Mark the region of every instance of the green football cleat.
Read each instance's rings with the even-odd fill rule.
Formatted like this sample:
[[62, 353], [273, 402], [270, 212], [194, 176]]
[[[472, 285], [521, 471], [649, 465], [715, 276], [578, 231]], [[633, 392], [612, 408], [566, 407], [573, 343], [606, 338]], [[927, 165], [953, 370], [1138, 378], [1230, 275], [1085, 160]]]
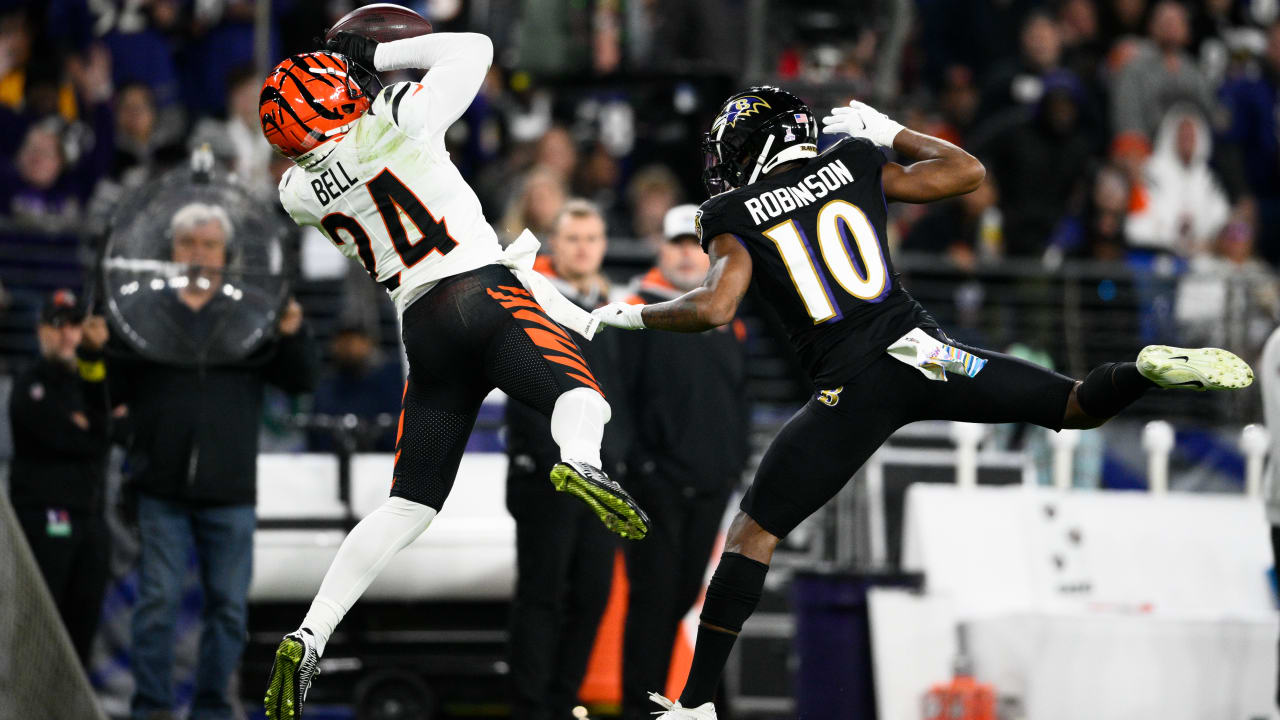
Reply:
[[550, 474], [551, 482], [557, 491], [570, 493], [584, 502], [593, 510], [609, 530], [626, 539], [640, 540], [644, 538], [648, 531], [649, 519], [643, 510], [618, 483], [612, 480], [602, 470], [583, 462], [571, 460], [555, 464]]
[[1137, 368], [1142, 375], [1163, 388], [1197, 390], [1231, 390], [1245, 388], [1253, 382], [1254, 374], [1249, 365], [1229, 351], [1217, 348], [1181, 348], [1159, 345], [1150, 345], [1141, 350], [1137, 359]]
[[319, 658], [314, 637], [306, 630], [300, 630], [285, 636], [277, 649], [264, 702], [265, 715], [270, 720], [297, 720], [302, 717], [302, 707], [313, 678], [319, 674]]

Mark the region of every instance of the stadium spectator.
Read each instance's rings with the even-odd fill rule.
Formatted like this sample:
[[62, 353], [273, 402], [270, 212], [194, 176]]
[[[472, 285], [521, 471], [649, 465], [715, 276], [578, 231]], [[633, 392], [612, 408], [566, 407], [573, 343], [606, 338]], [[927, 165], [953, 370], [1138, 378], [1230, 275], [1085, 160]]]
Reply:
[[925, 215], [913, 224], [902, 242], [902, 249], [909, 252], [921, 252], [947, 256], [956, 267], [969, 271], [975, 268], [980, 257], [989, 257], [999, 254], [1003, 240], [1003, 219], [998, 205], [999, 195], [992, 176], [988, 175], [982, 185], [973, 192], [929, 208]]
[[[254, 61], [255, 31], [255, 0], [204, 0], [193, 5], [191, 21], [187, 27], [188, 35], [182, 52], [178, 55], [183, 81], [183, 102], [194, 116], [226, 116], [231, 98], [230, 80], [235, 69], [252, 65]], [[294, 0], [276, 0], [271, 3], [272, 22], [268, 28], [269, 58], [283, 57], [280, 47], [278, 19], [289, 11]]]
[[552, 125], [535, 144], [534, 155], [534, 164], [552, 171], [565, 184], [572, 182], [575, 168], [578, 164], [578, 153], [576, 145], [570, 132], [563, 125]]
[[1044, 94], [1034, 108], [990, 120], [986, 128], [976, 131], [975, 149], [1000, 182], [1000, 198], [1004, 221], [1005, 255], [1039, 257], [1046, 248], [1051, 231], [1082, 197], [1085, 172], [1090, 163], [1090, 144], [1080, 122], [1082, 87], [1076, 78], [1067, 71], [1057, 71], [1043, 77]]
[[1143, 35], [1144, 22], [1148, 15], [1148, 0], [1109, 0], [1097, 3], [1099, 10], [1099, 26], [1106, 46], [1113, 47], [1122, 39]]
[[[313, 389], [315, 372], [314, 348], [297, 303], [292, 301], [277, 324], [279, 336], [244, 361], [233, 365], [175, 365], [153, 361], [117, 343], [108, 357], [112, 397], [128, 404], [133, 434], [128, 449], [129, 482], [135, 501], [140, 540], [138, 601], [132, 622], [133, 717], [138, 719], [173, 713], [174, 633], [191, 551], [198, 557], [204, 599], [203, 622], [192, 709], [192, 717], [231, 718], [230, 678], [238, 666], [246, 638], [246, 611], [255, 524], [256, 462], [265, 382], [295, 394]], [[196, 201], [176, 211], [170, 224], [173, 260], [202, 268], [175, 292], [149, 298], [149, 303], [165, 303], [181, 318], [180, 327], [198, 347], [237, 306], [221, 292], [221, 282], [200, 283], [198, 279], [216, 277], [227, 262], [233, 227], [224, 209]]]
[[1229, 345], [1251, 360], [1258, 357], [1267, 338], [1280, 319], [1280, 291], [1274, 271], [1254, 255], [1256, 227], [1247, 204], [1218, 232], [1213, 249], [1192, 259], [1187, 273], [1178, 282], [1175, 312], [1181, 337], [1191, 343], [1216, 342]]
[[[1250, 57], [1232, 66], [1219, 92], [1219, 99], [1229, 120], [1220, 141], [1233, 149], [1240, 159], [1249, 194], [1253, 196], [1258, 210], [1260, 235], [1265, 238], [1277, 237], [1280, 227], [1280, 128], [1274, 109], [1280, 101], [1280, 22], [1267, 29], [1264, 54], [1257, 61]], [[1280, 259], [1280, 243], [1268, 243], [1259, 249], [1264, 257], [1274, 264]]]
[[[517, 580], [511, 613], [509, 657], [513, 707], [512, 717], [518, 720], [545, 720], [570, 718], [610, 590], [617, 545], [612, 534], [600, 524], [591, 511], [570, 495], [556, 492], [547, 479], [552, 466], [560, 460], [546, 416], [510, 398], [506, 408], [507, 450], [510, 460], [507, 481], [507, 508], [516, 520]], [[551, 252], [537, 266], [570, 299], [588, 310], [608, 303], [610, 286], [600, 270], [607, 244], [605, 220], [597, 207], [576, 198], [564, 204], [546, 244]], [[619, 333], [602, 333], [590, 342], [577, 343], [612, 407], [612, 419], [605, 427], [603, 451], [604, 469], [614, 478], [620, 478], [628, 435], [626, 412], [619, 403], [625, 390], [616, 378]]]
[[1175, 0], [1163, 0], [1154, 6], [1149, 24], [1150, 42], [1142, 45], [1134, 56], [1117, 72], [1112, 89], [1112, 124], [1114, 133], [1137, 133], [1149, 138], [1153, 137], [1161, 120], [1176, 103], [1191, 103], [1207, 116], [1212, 112], [1212, 90], [1208, 80], [1186, 49], [1190, 39], [1190, 21], [1186, 7]]
[[1055, 230], [1050, 242], [1051, 246], [1060, 256], [1107, 261], [1122, 261], [1126, 245], [1125, 227], [1130, 191], [1127, 177], [1122, 171], [1110, 165], [1101, 168], [1095, 173], [1092, 187], [1084, 209], [1081, 213], [1064, 218]]
[[0, 106], [15, 112], [21, 109], [23, 101], [23, 89], [26, 65], [31, 55], [32, 37], [27, 16], [23, 11], [0, 11]]
[[627, 186], [627, 198], [630, 212], [632, 237], [641, 240], [652, 240], [656, 246], [662, 237], [665, 217], [669, 210], [680, 200], [681, 190], [678, 180], [672, 171], [663, 165], [649, 165], [636, 172]]
[[932, 129], [939, 131], [938, 136], [958, 144], [963, 144], [977, 121], [981, 100], [981, 94], [976, 86], [972, 72], [965, 66], [956, 65], [949, 68], [945, 76], [945, 85], [941, 94], [940, 107], [944, 125]]
[[512, 240], [527, 228], [540, 238], [546, 238], [567, 199], [567, 186], [554, 170], [536, 166], [525, 175], [519, 190], [509, 202], [501, 224], [502, 234], [505, 240]]
[[[621, 341], [621, 376], [636, 433], [628, 457], [628, 487], [649, 512], [653, 526], [645, 541], [625, 546], [630, 591], [623, 648], [623, 720], [641, 720], [651, 717], [648, 693], [665, 687], [679, 623], [698, 597], [731, 490], [738, 484], [747, 459], [749, 414], [745, 390], [745, 330], [740, 320], [729, 325], [699, 334], [655, 333], [627, 333]], [[711, 262], [700, 246], [695, 229], [696, 205], [681, 205], [666, 212], [656, 266], [636, 282], [632, 302], [662, 302], [701, 285]], [[715, 433], [689, 432], [699, 428], [715, 427]]]
[[1063, 49], [1063, 65], [1072, 71], [1088, 85], [1093, 85], [1099, 75], [1108, 48], [1102, 38], [1097, 5], [1091, 0], [1067, 0], [1058, 7], [1057, 21]]
[[89, 203], [88, 215], [91, 227], [95, 230], [104, 227], [112, 213], [128, 191], [138, 188], [185, 159], [187, 155], [172, 133], [160, 126], [158, 110], [150, 87], [141, 83], [133, 83], [118, 90], [115, 95], [114, 154], [106, 174], [97, 182]]
[[614, 228], [628, 227], [626, 220], [626, 208], [622, 206], [619, 190], [621, 184], [622, 170], [619, 158], [609, 151], [602, 142], [596, 142], [590, 146], [580, 162], [572, 185], [576, 194], [593, 202], [600, 208]]
[[983, 90], [982, 113], [986, 116], [995, 115], [1014, 107], [1029, 107], [1038, 104], [1044, 91], [1043, 76], [1060, 68], [1062, 56], [1062, 38], [1054, 18], [1046, 12], [1038, 11], [1029, 14], [1023, 26], [1020, 38], [1021, 53], [1016, 57], [1002, 62], [993, 67]]
[[161, 109], [175, 106], [180, 98], [179, 74], [175, 63], [170, 34], [179, 31], [182, 3], [177, 0], [150, 0], [144, 3], [102, 3], [91, 0], [54, 0], [48, 3], [45, 27], [51, 40], [64, 47], [79, 49], [99, 40], [104, 44], [113, 58], [111, 77], [114, 84], [120, 88], [133, 83], [143, 83], [151, 88]]
[[[370, 330], [361, 323], [347, 323], [337, 329], [331, 343], [332, 369], [320, 378], [314, 395], [313, 410], [314, 414], [335, 417], [353, 415], [365, 425], [352, 438], [355, 451], [394, 452], [396, 442], [395, 428], [389, 421], [399, 415], [404, 381], [400, 364], [397, 359], [387, 358], [379, 349]], [[333, 434], [327, 431], [315, 430], [308, 433], [308, 448], [313, 452], [332, 452], [336, 446]], [[380, 416], [388, 422], [379, 425]]]
[[271, 176], [270, 165], [274, 152], [262, 134], [258, 109], [258, 105], [262, 82], [261, 74], [250, 65], [234, 69], [228, 78], [227, 114], [225, 120], [203, 119], [196, 126], [191, 144], [194, 148], [208, 142], [216, 156], [236, 174], [238, 179], [252, 194], [266, 202], [275, 202], [278, 181]]
[[109, 103], [112, 93], [109, 56], [102, 47], [93, 47], [82, 57], [69, 58], [67, 65], [88, 125], [68, 125], [61, 117], [45, 116], [28, 127], [14, 159], [0, 168], [0, 216], [6, 216], [21, 224], [47, 231], [63, 230], [75, 227], [81, 219], [94, 186], [109, 164], [113, 145], [113, 125]]
[[1207, 122], [1193, 106], [1177, 106], [1164, 116], [1155, 140], [1155, 149], [1145, 168], [1143, 179], [1147, 198], [1145, 207], [1130, 214], [1126, 232], [1131, 246], [1152, 251], [1169, 253], [1187, 257], [1209, 251], [1218, 232], [1228, 220], [1231, 210], [1227, 197], [1209, 164], [1212, 142]]
[[109, 332], [102, 317], [88, 317], [69, 289], [53, 292], [41, 310], [37, 332], [41, 356], [36, 365], [18, 377], [10, 395], [9, 414], [13, 432], [14, 456], [9, 479], [11, 499], [22, 528], [81, 661], [86, 667], [99, 619], [108, 573], [110, 540], [105, 517], [105, 483], [110, 421], [108, 415], [103, 348]]

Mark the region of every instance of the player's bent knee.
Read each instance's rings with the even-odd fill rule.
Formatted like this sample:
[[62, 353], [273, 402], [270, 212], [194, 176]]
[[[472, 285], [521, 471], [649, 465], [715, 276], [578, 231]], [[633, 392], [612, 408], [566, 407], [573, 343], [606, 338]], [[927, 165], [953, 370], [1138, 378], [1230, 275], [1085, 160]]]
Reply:
[[1078, 394], [1081, 383], [1077, 382], [1070, 394], [1067, 402], [1062, 423], [1062, 429], [1077, 429], [1084, 430], [1097, 428], [1106, 423], [1109, 418], [1099, 418], [1088, 414], [1082, 407], [1078, 398]]
[[732, 522], [726, 537], [725, 552], [740, 554], [758, 562], [768, 564], [780, 538], [767, 531], [745, 512], [739, 511]]
[[398, 496], [393, 496], [387, 498], [374, 512], [384, 516], [391, 515], [399, 519], [400, 524], [420, 528], [419, 532], [425, 531], [438, 512], [436, 509], [424, 504]]
[[571, 407], [578, 408], [584, 407], [593, 409], [603, 414], [603, 422], [608, 422], [611, 418], [611, 407], [605, 398], [600, 393], [593, 389], [584, 387], [579, 387], [566, 391], [557, 397], [553, 412], [560, 411], [562, 407], [567, 409]]

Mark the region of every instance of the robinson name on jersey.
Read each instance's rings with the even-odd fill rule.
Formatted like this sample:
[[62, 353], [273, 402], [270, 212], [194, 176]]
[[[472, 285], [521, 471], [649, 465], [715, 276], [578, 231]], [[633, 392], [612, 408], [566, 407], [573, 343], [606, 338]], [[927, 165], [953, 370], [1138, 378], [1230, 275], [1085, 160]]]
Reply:
[[757, 226], [783, 214], [814, 203], [830, 194], [843, 186], [854, 182], [854, 176], [841, 159], [833, 159], [795, 184], [770, 190], [744, 201], [744, 206]]

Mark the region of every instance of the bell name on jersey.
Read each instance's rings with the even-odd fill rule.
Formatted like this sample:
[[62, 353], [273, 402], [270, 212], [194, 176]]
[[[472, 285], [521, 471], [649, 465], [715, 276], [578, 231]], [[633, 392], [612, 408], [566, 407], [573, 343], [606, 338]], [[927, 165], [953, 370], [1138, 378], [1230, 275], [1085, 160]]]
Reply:
[[332, 167], [321, 172], [319, 177], [311, 179], [310, 185], [317, 201], [322, 207], [327, 206], [361, 180], [351, 176], [341, 162], [334, 162]]
[[760, 178], [754, 183], [716, 196], [702, 204], [694, 224], [705, 249], [716, 236], [731, 235], [751, 254], [753, 280], [761, 298], [777, 312], [803, 365], [818, 387], [839, 387], [891, 343], [914, 327], [936, 327], [936, 323], [900, 284], [886, 241], [887, 208], [880, 180], [885, 157], [873, 143], [858, 139], [844, 139], [821, 154], [784, 171]]
[[826, 197], [846, 185], [854, 182], [853, 174], [841, 159], [836, 158], [830, 161], [795, 184], [773, 189], [744, 200], [743, 205], [756, 225], [761, 225], [781, 215], [812, 204]]
[[385, 87], [365, 114], [355, 121], [330, 155], [309, 170], [296, 165], [285, 173], [280, 184], [280, 201], [296, 223], [320, 229], [345, 256], [361, 263], [370, 276], [387, 290], [400, 313], [442, 279], [499, 261], [502, 249], [491, 225], [486, 221], [478, 198], [449, 158], [443, 142], [443, 130], [427, 132], [428, 94], [419, 83], [404, 82]]

